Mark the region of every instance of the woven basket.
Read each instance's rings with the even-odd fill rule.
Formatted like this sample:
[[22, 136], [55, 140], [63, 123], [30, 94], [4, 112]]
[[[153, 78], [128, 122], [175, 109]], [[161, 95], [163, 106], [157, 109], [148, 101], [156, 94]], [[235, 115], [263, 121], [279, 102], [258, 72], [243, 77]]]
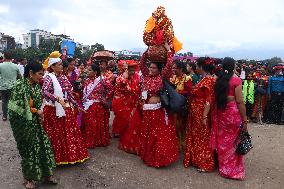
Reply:
[[147, 53], [147, 59], [152, 62], [157, 62], [166, 63], [167, 59], [167, 51], [164, 46], [160, 46], [154, 45], [153, 46], [149, 46]]
[[110, 60], [114, 59], [114, 53], [112, 51], [104, 50], [102, 51], [98, 51], [94, 53], [93, 58], [93, 59], [98, 60]]

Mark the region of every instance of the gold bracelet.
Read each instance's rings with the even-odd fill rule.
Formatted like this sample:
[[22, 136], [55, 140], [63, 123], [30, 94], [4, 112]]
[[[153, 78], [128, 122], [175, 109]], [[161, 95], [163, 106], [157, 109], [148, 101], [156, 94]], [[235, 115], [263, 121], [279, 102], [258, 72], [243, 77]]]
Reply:
[[249, 120], [243, 120], [245, 121], [241, 121], [244, 123], [249, 123]]

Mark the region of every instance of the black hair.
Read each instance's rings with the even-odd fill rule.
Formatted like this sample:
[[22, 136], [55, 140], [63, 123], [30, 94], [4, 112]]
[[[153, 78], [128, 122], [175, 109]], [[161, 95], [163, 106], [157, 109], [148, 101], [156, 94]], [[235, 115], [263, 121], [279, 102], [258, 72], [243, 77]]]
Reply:
[[74, 58], [67, 58], [67, 60], [70, 64], [71, 62], [77, 60]]
[[25, 58], [19, 58], [18, 61], [21, 62], [27, 59]]
[[24, 78], [28, 78], [29, 76], [30, 71], [33, 71], [31, 72], [36, 73], [43, 70], [43, 68], [42, 64], [40, 64], [34, 61], [29, 62], [25, 67], [24, 72]]
[[222, 65], [223, 61], [221, 58], [217, 58], [216, 57], [215, 62], [216, 67], [218, 65]]
[[91, 67], [94, 72], [96, 72], [96, 76], [100, 76], [101, 74], [100, 67], [96, 64], [92, 64]]
[[69, 62], [66, 60], [65, 60], [61, 63], [63, 64], [63, 68], [67, 68], [69, 66]]
[[12, 58], [12, 53], [10, 51], [6, 51], [5, 53], [4, 51], [4, 59], [11, 60]]
[[193, 69], [194, 72], [196, 69], [196, 63], [189, 61], [191, 62], [186, 63]]
[[83, 65], [86, 66], [86, 63], [84, 61], [80, 60], [78, 63], [78, 67], [79, 66]]
[[[216, 61], [208, 57], [201, 57], [197, 59], [197, 65], [202, 68], [205, 72], [212, 74], [215, 68], [214, 64], [216, 63], [215, 62]], [[214, 62], [215, 63], [208, 64], [206, 64], [206, 61], [210, 61], [210, 60], [214, 61]]]
[[185, 73], [187, 72], [186, 67], [186, 63], [181, 61], [175, 61], [175, 64], [179, 70], [180, 68], [184, 74]]
[[233, 58], [227, 57], [223, 59], [222, 65], [223, 63], [223, 69], [218, 78], [217, 79], [215, 86], [215, 91], [217, 106], [218, 109], [225, 109], [227, 104], [227, 98], [229, 90], [229, 82], [231, 78], [234, 74], [235, 65], [235, 61]]
[[150, 62], [149, 66], [151, 64], [155, 64], [157, 67], [160, 73], [164, 67], [164, 64], [160, 62]]

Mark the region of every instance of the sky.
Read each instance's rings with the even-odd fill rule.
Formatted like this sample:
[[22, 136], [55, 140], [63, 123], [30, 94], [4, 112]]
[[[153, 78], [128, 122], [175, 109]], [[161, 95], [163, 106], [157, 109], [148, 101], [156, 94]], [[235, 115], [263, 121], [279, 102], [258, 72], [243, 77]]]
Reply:
[[141, 50], [146, 48], [142, 38], [145, 23], [157, 6], [162, 5], [166, 8], [166, 13], [172, 21], [176, 37], [183, 43], [183, 52], [191, 51], [194, 55], [201, 56], [205, 55], [218, 57], [231, 56], [235, 58], [262, 59], [277, 56], [284, 58], [284, 0], [278, 0], [171, 0], [164, 1], [160, 0], [61, 0], [48, 0], [44, 1], [38, 0], [0, 0], [0, 32], [14, 36], [17, 41], [22, 41], [22, 34], [27, 32], [31, 29], [43, 29], [56, 34], [64, 33], [71, 36], [76, 41], [91, 45], [96, 43], [100, 43], [104, 45], [106, 49], [113, 50]]

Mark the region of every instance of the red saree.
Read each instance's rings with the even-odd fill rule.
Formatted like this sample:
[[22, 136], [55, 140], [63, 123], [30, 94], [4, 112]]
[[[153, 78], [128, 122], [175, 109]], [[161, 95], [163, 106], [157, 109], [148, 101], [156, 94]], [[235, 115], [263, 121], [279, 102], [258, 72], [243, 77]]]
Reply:
[[89, 158], [88, 152], [83, 141], [80, 129], [77, 124], [77, 121], [75, 116], [74, 109], [70, 108], [65, 109], [66, 115], [65, 117], [57, 118], [56, 115], [55, 107], [50, 106], [46, 105], [43, 112], [44, 116], [43, 127], [49, 138], [51, 142], [57, 165], [66, 164], [72, 164], [80, 162], [84, 162], [85, 160]]
[[[192, 99], [190, 103], [189, 112], [189, 119], [187, 131], [186, 136], [186, 143], [184, 155], [184, 166], [189, 168], [190, 164], [208, 172], [213, 171], [214, 167], [214, 150], [211, 146], [210, 142], [212, 133], [211, 132], [211, 128], [215, 128], [216, 116], [214, 112], [214, 92], [215, 78], [211, 77], [204, 77], [200, 82], [193, 87], [192, 94]], [[202, 124], [203, 117], [203, 113], [205, 106], [206, 102], [210, 102], [210, 109], [208, 122], [206, 126]]]
[[123, 77], [122, 75], [117, 78], [115, 90], [115, 98], [113, 101], [113, 110], [115, 115], [113, 127], [113, 131], [117, 131], [120, 136], [119, 149], [123, 150], [129, 153], [137, 154], [139, 146], [139, 130], [141, 119], [141, 115], [138, 109], [139, 96], [140, 92], [140, 78], [137, 72], [130, 80]]
[[144, 77], [143, 86], [143, 91], [146, 92], [147, 90], [147, 98], [143, 107], [143, 113], [140, 136], [140, 142], [139, 155], [146, 165], [154, 167], [161, 167], [169, 165], [174, 162], [178, 160], [178, 142], [176, 134], [176, 129], [174, 124], [172, 120], [172, 116], [162, 108], [160, 103], [154, 104], [147, 104], [149, 99], [154, 96], [159, 96], [159, 91], [163, 86], [162, 81], [162, 77], [169, 79], [171, 75], [172, 59], [172, 55], [173, 54], [169, 53], [167, 63], [165, 67], [162, 71], [162, 75], [150, 76], [148, 72], [148, 69], [145, 64], [144, 58], [145, 54], [142, 58], [140, 64], [142, 73]]
[[78, 162], [82, 162], [88, 158], [88, 152], [83, 141], [81, 133], [79, 128], [77, 122], [73, 106], [74, 105], [78, 106], [72, 94], [72, 87], [70, 83], [66, 77], [62, 75], [56, 77], [62, 89], [63, 94], [65, 94], [65, 99], [71, 107], [65, 108], [65, 116], [60, 117], [56, 115], [56, 108], [53, 103], [56, 102], [56, 97], [54, 94], [54, 86], [52, 80], [50, 76], [45, 76], [44, 83], [42, 89], [42, 93], [45, 99], [46, 103], [43, 110], [44, 119], [43, 122], [43, 127], [49, 138], [51, 142], [57, 165], [64, 164], [73, 164]]
[[[109, 108], [105, 105], [107, 101], [111, 98], [113, 90], [112, 82], [105, 77], [99, 77], [95, 80], [87, 79], [85, 84], [83, 94], [84, 92], [83, 103], [86, 113], [83, 113], [83, 116], [81, 129], [84, 140], [86, 144], [87, 148], [104, 147], [109, 145], [110, 143], [109, 123], [110, 113]], [[85, 104], [89, 104], [86, 102], [92, 102], [88, 106]]]

